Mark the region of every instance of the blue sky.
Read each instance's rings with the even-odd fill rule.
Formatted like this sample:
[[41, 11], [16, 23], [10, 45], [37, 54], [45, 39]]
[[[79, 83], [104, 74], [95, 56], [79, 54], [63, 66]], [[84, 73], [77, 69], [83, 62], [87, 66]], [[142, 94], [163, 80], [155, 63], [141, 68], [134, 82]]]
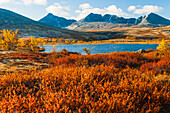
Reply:
[[38, 20], [49, 13], [52, 13], [57, 16], [64, 17], [70, 19], [74, 19], [78, 20], [83, 18], [92, 12], [92, 13], [103, 14], [101, 15], [107, 14], [111, 14], [126, 17], [139, 17], [139, 16], [147, 14], [151, 12], [154, 12], [161, 15], [162, 16], [167, 18], [170, 19], [170, 12], [169, 14], [170, 8], [170, 0], [0, 0], [0, 8], [3, 8], [11, 10], [18, 13], [35, 20]]

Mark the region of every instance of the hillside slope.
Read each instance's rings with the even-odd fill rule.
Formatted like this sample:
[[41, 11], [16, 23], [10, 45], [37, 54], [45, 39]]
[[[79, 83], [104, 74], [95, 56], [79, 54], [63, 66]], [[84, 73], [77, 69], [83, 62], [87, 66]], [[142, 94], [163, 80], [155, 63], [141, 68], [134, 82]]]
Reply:
[[30, 19], [21, 15], [5, 9], [0, 9], [0, 30], [6, 29], [10, 29], [15, 31], [17, 29], [19, 30], [19, 34], [21, 37], [26, 36], [46, 37], [66, 38], [69, 39], [80, 39], [85, 40], [92, 36], [92, 34], [86, 33], [82, 33], [74, 31], [64, 29], [55, 27], [38, 22]]

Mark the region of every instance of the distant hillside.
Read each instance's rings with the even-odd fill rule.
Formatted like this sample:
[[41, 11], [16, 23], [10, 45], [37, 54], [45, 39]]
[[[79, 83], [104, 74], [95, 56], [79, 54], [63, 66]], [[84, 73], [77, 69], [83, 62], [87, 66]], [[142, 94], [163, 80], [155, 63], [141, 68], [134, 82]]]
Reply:
[[108, 29], [112, 29], [116, 27], [127, 27], [131, 26], [142, 27], [146, 27], [150, 26], [155, 27], [160, 27], [170, 25], [170, 20], [164, 18], [154, 13], [151, 13], [147, 15], [143, 16], [140, 17], [136, 19], [137, 18], [129, 18], [119, 17], [115, 15], [113, 15], [107, 14], [103, 16], [100, 14], [96, 14], [90, 13], [89, 15], [79, 21], [74, 23], [66, 28], [69, 28], [67, 29], [82, 31], [95, 30]]
[[97, 30], [101, 30], [112, 29], [116, 27], [128, 27], [131, 25], [125, 24], [116, 24], [109, 22], [76, 22], [71, 25], [65, 28], [72, 30], [82, 31]]
[[15, 30], [17, 29], [19, 30], [19, 34], [21, 37], [24, 36], [28, 36], [45, 37], [55, 37], [59, 38], [76, 39], [80, 39], [85, 40], [90, 38], [88, 37], [96, 37], [92, 35], [94, 34], [84, 33], [82, 33], [74, 31], [63, 29], [55, 27], [48, 25], [35, 21], [23, 16], [8, 10], [2, 9], [0, 9], [0, 30], [7, 29]]
[[131, 36], [144, 38], [148, 37], [149, 38], [154, 38], [152, 39], [157, 38], [162, 38], [160, 39], [164, 38], [169, 40], [170, 42], [170, 26], [166, 26], [164, 27], [126, 27], [118, 28], [114, 28], [111, 30], [117, 32], [121, 32], [125, 33], [123, 35], [127, 36]]
[[56, 27], [66, 27], [70, 25], [75, 22], [77, 21], [75, 20], [68, 20], [62, 17], [55, 16], [51, 13], [48, 14], [48, 15], [43, 18], [39, 20], [39, 22], [49, 25]]

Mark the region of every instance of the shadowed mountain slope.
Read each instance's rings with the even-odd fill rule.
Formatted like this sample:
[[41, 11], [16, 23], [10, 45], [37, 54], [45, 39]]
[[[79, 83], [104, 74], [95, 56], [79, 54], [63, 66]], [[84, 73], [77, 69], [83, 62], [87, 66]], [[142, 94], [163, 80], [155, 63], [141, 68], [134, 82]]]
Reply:
[[19, 30], [19, 34], [21, 37], [24, 36], [28, 36], [45, 37], [54, 37], [59, 38], [76, 39], [80, 39], [85, 40], [92, 36], [92, 34], [86, 33], [82, 33], [74, 31], [64, 29], [55, 27], [38, 22], [28, 18], [21, 15], [5, 9], [0, 9], [0, 30], [7, 29], [14, 30], [14, 32], [17, 28]]
[[49, 25], [56, 27], [66, 27], [70, 25], [75, 22], [77, 21], [75, 20], [68, 20], [62, 17], [60, 17], [56, 16], [51, 13], [48, 14], [48, 15], [43, 18], [39, 20], [39, 22]]

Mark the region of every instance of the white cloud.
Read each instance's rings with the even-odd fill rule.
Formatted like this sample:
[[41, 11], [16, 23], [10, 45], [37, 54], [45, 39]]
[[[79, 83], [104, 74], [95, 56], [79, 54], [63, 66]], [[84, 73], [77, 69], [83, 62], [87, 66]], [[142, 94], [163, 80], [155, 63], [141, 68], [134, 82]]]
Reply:
[[129, 14], [124, 13], [122, 9], [120, 8], [118, 8], [114, 5], [112, 5], [106, 8], [104, 8], [105, 12], [104, 10], [104, 14], [112, 14], [120, 16], [127, 16]]
[[148, 5], [143, 6], [142, 8], [136, 9], [134, 10], [134, 14], [147, 14], [153, 12], [159, 12], [163, 11], [163, 8], [158, 6]]
[[107, 7], [101, 8], [94, 8], [89, 4], [85, 3], [87, 4], [82, 4], [79, 6], [80, 10], [75, 10], [75, 12], [79, 14], [78, 16], [73, 19], [79, 20], [85, 17], [90, 13], [101, 14], [103, 15], [108, 14], [122, 16], [128, 16], [128, 14], [124, 13], [122, 9], [121, 8], [117, 8], [115, 5], [111, 5]]
[[0, 4], [3, 4], [11, 2], [11, 0], [0, 0]]
[[24, 4], [25, 5], [29, 5], [33, 4], [40, 5], [46, 5], [47, 4], [47, 0], [22, 0]]
[[39, 5], [47, 5], [47, 0], [34, 0], [33, 3]]
[[54, 5], [59, 6], [61, 4], [57, 3], [54, 3]]
[[56, 3], [54, 3], [54, 4], [46, 8], [46, 11], [49, 13], [51, 13], [57, 16], [63, 16], [61, 17], [66, 16], [70, 16], [69, 12], [70, 10], [71, 9], [67, 6], [61, 6], [60, 4]]
[[81, 11], [79, 10], [75, 10], [76, 13], [81, 13]]
[[129, 6], [128, 9], [129, 12], [136, 10], [136, 6]]
[[89, 4], [87, 3], [83, 3], [85, 4], [82, 4], [78, 7], [83, 10], [85, 9], [89, 9], [93, 7]]
[[21, 4], [21, 1], [19, 0], [0, 0], [0, 4], [16, 4], [14, 5], [18, 4]]
[[22, 0], [24, 3], [24, 5], [28, 5], [32, 4], [32, 0]]

